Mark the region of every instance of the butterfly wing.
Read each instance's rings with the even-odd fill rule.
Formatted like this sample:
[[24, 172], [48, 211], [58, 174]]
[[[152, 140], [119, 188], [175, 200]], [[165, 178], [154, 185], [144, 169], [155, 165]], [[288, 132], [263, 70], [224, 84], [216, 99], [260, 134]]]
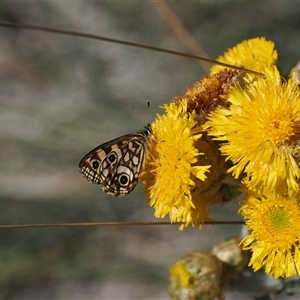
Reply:
[[90, 151], [87, 155], [83, 157], [79, 164], [79, 171], [90, 181], [101, 186], [106, 193], [116, 196], [122, 196], [131, 192], [137, 184], [145, 162], [148, 138], [144, 132], [134, 134], [129, 134], [113, 140], [101, 145]]

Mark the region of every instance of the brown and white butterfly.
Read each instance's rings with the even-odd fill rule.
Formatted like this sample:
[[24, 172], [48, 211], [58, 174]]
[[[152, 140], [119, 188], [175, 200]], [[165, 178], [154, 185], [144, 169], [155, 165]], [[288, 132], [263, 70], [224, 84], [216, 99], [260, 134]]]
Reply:
[[148, 150], [149, 135], [151, 134], [151, 126], [149, 123], [144, 129], [134, 134], [128, 134], [105, 143], [93, 149], [83, 157], [79, 163], [79, 171], [90, 181], [95, 184], [99, 184], [106, 193], [116, 196], [123, 196], [129, 194], [135, 187], [138, 184], [140, 176], [145, 164]]

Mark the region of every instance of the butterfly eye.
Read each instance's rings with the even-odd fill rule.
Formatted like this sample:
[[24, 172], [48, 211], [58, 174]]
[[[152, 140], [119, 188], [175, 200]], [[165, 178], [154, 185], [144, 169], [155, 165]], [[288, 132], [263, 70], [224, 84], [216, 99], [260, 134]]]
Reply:
[[92, 165], [93, 169], [97, 170], [99, 166], [99, 162], [97, 161], [93, 161]]
[[126, 186], [129, 181], [129, 175], [126, 174], [122, 174], [119, 178], [119, 182], [121, 186]]
[[114, 164], [116, 162], [117, 158], [115, 153], [113, 153], [108, 156], [108, 161], [112, 164]]

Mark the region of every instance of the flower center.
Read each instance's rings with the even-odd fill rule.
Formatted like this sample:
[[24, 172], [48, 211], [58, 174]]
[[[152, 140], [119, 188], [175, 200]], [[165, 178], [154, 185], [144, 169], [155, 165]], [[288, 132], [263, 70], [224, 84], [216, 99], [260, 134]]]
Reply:
[[285, 207], [278, 207], [274, 206], [276, 207], [271, 208], [268, 213], [266, 219], [266, 224], [264, 224], [268, 227], [268, 231], [269, 231], [271, 235], [275, 236], [279, 234], [284, 234], [289, 227], [290, 223], [290, 218], [289, 213], [286, 209]]
[[266, 118], [264, 122], [265, 124], [264, 132], [268, 135], [268, 139], [271, 140], [277, 144], [282, 144], [288, 142], [294, 134], [294, 125], [291, 118], [288, 113], [284, 112], [277, 111], [272, 113], [267, 117]]

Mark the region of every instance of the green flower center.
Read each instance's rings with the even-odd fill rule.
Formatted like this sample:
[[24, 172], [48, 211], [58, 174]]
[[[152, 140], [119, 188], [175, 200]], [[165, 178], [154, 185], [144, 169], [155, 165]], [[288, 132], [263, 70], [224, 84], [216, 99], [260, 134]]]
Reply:
[[283, 207], [273, 207], [269, 212], [267, 218], [267, 225], [269, 228], [269, 230], [272, 235], [276, 235], [284, 233], [289, 227], [290, 223], [290, 219], [289, 212]]

